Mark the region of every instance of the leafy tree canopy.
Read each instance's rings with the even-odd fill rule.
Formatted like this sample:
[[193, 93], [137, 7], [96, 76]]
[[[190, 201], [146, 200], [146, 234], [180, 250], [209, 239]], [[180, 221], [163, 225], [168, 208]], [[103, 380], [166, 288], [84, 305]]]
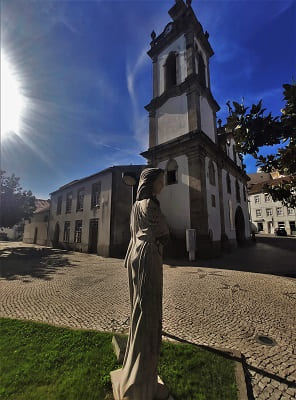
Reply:
[[15, 176], [15, 174], [12, 174], [11, 177], [5, 175], [6, 171], [0, 170], [0, 227], [11, 227], [20, 222], [22, 218], [29, 219], [32, 215], [36, 208], [35, 203], [35, 196], [33, 196], [31, 191], [22, 190], [19, 182], [20, 178]]
[[[271, 112], [265, 114], [266, 109], [262, 107], [262, 98], [258, 104], [253, 104], [251, 108], [237, 102], [233, 101], [231, 106], [230, 101], [227, 102], [229, 113], [227, 121], [224, 127], [226, 131], [232, 132], [236, 141], [236, 149], [244, 155], [249, 154], [253, 156], [257, 161], [256, 165], [264, 172], [270, 172], [278, 170], [281, 175], [287, 176], [290, 178], [280, 181], [276, 181], [272, 184], [267, 184], [265, 188], [266, 192], [270, 193], [274, 201], [280, 201], [286, 206], [296, 208], [296, 81], [291, 84], [283, 84], [283, 91], [285, 106], [281, 111], [281, 116], [272, 116]], [[283, 146], [278, 149], [277, 154], [272, 154], [265, 156], [259, 155], [260, 148], [263, 146], [270, 146], [278, 144]]]

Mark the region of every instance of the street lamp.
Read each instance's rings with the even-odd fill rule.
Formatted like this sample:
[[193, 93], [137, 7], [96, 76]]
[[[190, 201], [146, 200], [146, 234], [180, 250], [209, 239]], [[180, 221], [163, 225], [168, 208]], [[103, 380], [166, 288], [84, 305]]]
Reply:
[[132, 172], [122, 172], [122, 179], [124, 183], [128, 186], [131, 186], [132, 190], [132, 205], [133, 205], [135, 197], [135, 189], [138, 181], [138, 177], [136, 173]]

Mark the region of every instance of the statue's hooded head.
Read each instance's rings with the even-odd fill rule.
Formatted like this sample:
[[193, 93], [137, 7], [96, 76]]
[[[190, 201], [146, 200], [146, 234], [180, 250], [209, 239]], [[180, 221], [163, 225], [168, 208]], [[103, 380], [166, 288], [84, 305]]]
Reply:
[[142, 172], [140, 176], [137, 192], [136, 200], [142, 200], [147, 198], [151, 198], [155, 200], [156, 200], [157, 203], [158, 201], [153, 193], [153, 184], [156, 179], [160, 173], [164, 173], [164, 170], [160, 168], [147, 168], [142, 171]]

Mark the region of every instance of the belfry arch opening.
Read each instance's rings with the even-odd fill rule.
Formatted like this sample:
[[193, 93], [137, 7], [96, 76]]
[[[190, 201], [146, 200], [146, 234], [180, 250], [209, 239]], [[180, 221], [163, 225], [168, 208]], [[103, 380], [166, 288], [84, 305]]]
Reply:
[[177, 84], [177, 74], [176, 59], [177, 57], [175, 52], [171, 52], [168, 56], [165, 65], [165, 88], [166, 90]]

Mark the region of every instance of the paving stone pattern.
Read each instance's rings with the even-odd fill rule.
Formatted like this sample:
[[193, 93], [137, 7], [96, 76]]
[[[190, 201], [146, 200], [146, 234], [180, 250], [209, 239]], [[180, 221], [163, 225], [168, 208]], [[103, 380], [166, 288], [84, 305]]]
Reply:
[[[245, 357], [252, 386], [254, 399], [267, 400], [296, 400], [296, 279], [246, 272], [184, 266], [164, 266], [163, 330], [170, 334], [198, 344], [231, 349], [240, 351]], [[128, 292], [127, 273], [122, 260], [102, 257], [96, 255], [51, 249], [35, 245], [30, 245], [17, 242], [11, 243], [0, 242], [0, 316], [39, 321], [67, 327], [120, 332], [126, 332], [128, 328], [130, 307]], [[269, 336], [277, 342], [275, 346], [260, 345], [255, 338], [257, 334]]]

